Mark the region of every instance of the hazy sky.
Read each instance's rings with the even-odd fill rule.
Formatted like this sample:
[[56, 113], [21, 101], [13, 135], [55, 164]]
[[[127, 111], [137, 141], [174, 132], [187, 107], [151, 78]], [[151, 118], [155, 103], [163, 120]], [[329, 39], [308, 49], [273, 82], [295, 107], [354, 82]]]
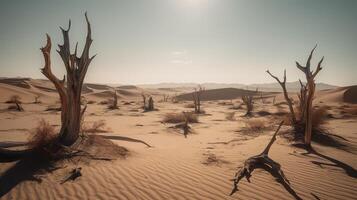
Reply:
[[[80, 46], [83, 45], [86, 32], [84, 14], [87, 10], [92, 26], [94, 43], [90, 52], [98, 54], [91, 65], [86, 80], [86, 82], [136, 84], [140, 83], [183, 82], [257, 83], [274, 82], [264, 71], [268, 68], [276, 75], [282, 75], [283, 69], [287, 69], [288, 81], [296, 81], [303, 74], [295, 67], [295, 60], [300, 61], [304, 64], [311, 49], [317, 42], [318, 46], [313, 62], [314, 68], [320, 56], [325, 55], [324, 69], [320, 73], [316, 81], [340, 85], [357, 84], [357, 1], [349, 0], [190, 0], [42, 0], [0, 0], [0, 76], [12, 77], [16, 76], [40, 78], [44, 78], [39, 69], [44, 62], [39, 48], [45, 44], [45, 33], [49, 33], [54, 43], [62, 43], [59, 26], [67, 27], [68, 19], [72, 19], [72, 28], [70, 34], [73, 43], [79, 41]], [[57, 53], [53, 49], [52, 54], [53, 63], [52, 68], [58, 76], [65, 71]]]

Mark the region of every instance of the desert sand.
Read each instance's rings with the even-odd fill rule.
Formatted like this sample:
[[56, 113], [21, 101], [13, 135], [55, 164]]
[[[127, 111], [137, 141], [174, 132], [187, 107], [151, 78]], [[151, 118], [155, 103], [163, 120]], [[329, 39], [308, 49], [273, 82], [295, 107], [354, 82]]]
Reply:
[[[287, 106], [278, 102], [284, 101], [281, 93], [265, 93], [263, 102], [258, 95], [254, 101], [253, 117], [244, 117], [245, 109], [236, 105], [241, 105], [239, 92], [255, 92], [229, 88], [211, 92], [201, 100], [205, 114], [199, 114], [199, 123], [191, 124], [192, 132], [185, 138], [179, 129], [173, 129], [171, 124], [163, 123], [164, 114], [191, 111], [188, 95], [183, 95], [177, 102], [163, 101], [163, 95], [189, 94], [193, 89], [184, 88], [148, 89], [132, 86], [123, 86], [115, 88], [118, 94], [119, 110], [108, 110], [106, 105], [102, 102], [111, 99], [113, 88], [104, 85], [86, 84], [83, 93], [87, 102], [91, 101], [86, 111], [84, 121], [88, 124], [100, 121], [105, 121], [104, 132], [95, 134], [111, 136], [124, 136], [142, 140], [150, 144], [151, 148], [144, 144], [112, 139], [115, 144], [125, 147], [129, 152], [127, 156], [110, 161], [70, 162], [61, 165], [61, 168], [49, 173], [35, 174], [31, 167], [18, 166], [16, 162], [0, 163], [0, 199], [7, 199], [293, 199], [297, 197], [303, 199], [356, 199], [357, 195], [356, 167], [357, 121], [356, 105], [352, 104], [357, 98], [354, 86], [320, 91], [316, 93], [315, 105], [328, 106], [329, 117], [324, 125], [329, 132], [344, 137], [346, 146], [339, 148], [313, 143], [314, 148], [322, 155], [303, 155], [304, 150], [294, 146], [286, 139], [279, 135], [270, 152], [270, 157], [281, 164], [282, 168], [290, 182], [290, 191], [277, 182], [268, 172], [258, 169], [254, 171], [250, 183], [243, 179], [239, 185], [239, 191], [229, 197], [232, 187], [232, 178], [238, 166], [242, 165], [245, 159], [261, 152], [265, 147], [283, 116], [274, 113], [287, 112]], [[49, 108], [59, 106], [58, 95], [48, 81], [28, 79], [4, 79], [0, 84], [0, 139], [2, 147], [28, 141], [29, 131], [35, 127], [40, 119], [45, 119], [57, 129], [60, 125], [60, 111], [45, 111]], [[154, 96], [156, 111], [143, 112], [141, 93], [149, 94]], [[6, 110], [9, 104], [4, 103], [13, 95], [20, 95], [24, 112]], [[82, 176], [71, 182], [61, 183], [71, 169], [78, 166], [82, 167]], [[247, 126], [250, 120], [258, 120], [264, 121], [264, 127], [260, 130], [250, 130]], [[40, 103], [33, 104], [35, 96], [39, 96]], [[290, 127], [283, 125], [281, 132], [288, 131]], [[276, 95], [276, 106], [271, 102]], [[227, 115], [233, 112], [234, 116], [228, 119]], [[259, 111], [268, 111], [264, 116]]]

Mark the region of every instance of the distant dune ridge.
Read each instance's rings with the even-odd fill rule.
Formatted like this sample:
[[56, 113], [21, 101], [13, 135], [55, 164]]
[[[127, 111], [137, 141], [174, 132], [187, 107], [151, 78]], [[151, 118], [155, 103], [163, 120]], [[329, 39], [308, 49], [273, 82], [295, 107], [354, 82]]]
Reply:
[[[201, 86], [207, 89], [233, 88], [243, 89], [248, 90], [254, 90], [254, 92], [257, 88], [259, 91], [280, 92], [281, 92], [281, 86], [277, 83], [250, 84], [247, 85], [243, 84], [237, 84], [231, 83], [233, 84], [217, 83], [202, 83]], [[157, 84], [146, 84], [138, 85], [139, 87], [146, 88], [192, 88], [197, 87], [198, 83], [161, 83]], [[297, 81], [293, 82], [287, 82], [286, 85], [288, 91], [291, 92], [295, 92], [300, 90], [300, 83]], [[318, 91], [319, 90], [333, 89], [339, 87], [337, 86], [336, 86], [324, 83], [317, 83], [316, 87]]]
[[[165, 93], [171, 96], [177, 96], [177, 100], [192, 100], [192, 95], [193, 89], [199, 84], [189, 83], [185, 84], [175, 83], [167, 83], [147, 85], [122, 85], [114, 87], [103, 84], [99, 84], [85, 83], [83, 86], [83, 94], [98, 98], [110, 98], [112, 95], [112, 90], [116, 88], [119, 98], [140, 98], [142, 92], [159, 96], [164, 93]], [[240, 98], [244, 95], [260, 96], [262, 91], [264, 96], [274, 96], [281, 92], [280, 86], [274, 83], [266, 84], [254, 84], [247, 86], [240, 84], [229, 84], [207, 83], [201, 85], [205, 90], [202, 95], [202, 101], [219, 100], [228, 100]], [[25, 78], [0, 78], [0, 92], [3, 94], [18, 94], [26, 99], [32, 99], [36, 96], [48, 97], [52, 98], [57, 96], [56, 90], [48, 80]], [[319, 95], [318, 95], [317, 99], [324, 100], [330, 100], [338, 102], [357, 103], [357, 86], [339, 87], [323, 83], [318, 83], [317, 86]], [[298, 82], [291, 82], [287, 84], [288, 91], [293, 93], [297, 92], [300, 86]], [[3, 101], [9, 97], [4, 95], [1, 97]], [[229, 86], [236, 86], [234, 87], [227, 87]], [[24, 94], [30, 94], [30, 96]]]
[[[224, 100], [229, 100], [233, 99], [240, 98], [243, 96], [256, 96], [261, 94], [261, 92], [257, 91], [248, 90], [233, 88], [221, 88], [219, 89], [212, 89], [203, 91], [201, 95], [201, 100], [204, 101]], [[178, 101], [179, 100], [192, 100], [192, 94], [194, 93], [188, 93], [177, 96]], [[264, 92], [264, 95], [271, 94], [273, 93]]]

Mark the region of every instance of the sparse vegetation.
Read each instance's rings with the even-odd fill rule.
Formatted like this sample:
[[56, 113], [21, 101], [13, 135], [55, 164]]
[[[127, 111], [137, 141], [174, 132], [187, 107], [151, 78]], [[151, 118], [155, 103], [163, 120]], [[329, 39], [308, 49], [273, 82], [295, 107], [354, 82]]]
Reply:
[[[305, 85], [299, 80], [301, 87], [300, 92], [298, 95], [299, 98], [298, 109], [294, 110], [292, 100], [290, 99], [286, 90], [286, 71], [284, 71], [284, 80], [280, 81], [277, 77], [273, 75], [267, 69], [267, 73], [276, 80], [281, 86], [283, 90], [285, 99], [290, 109], [290, 113], [291, 123], [295, 130], [295, 134], [303, 134], [303, 140], [307, 148], [311, 148], [311, 143], [312, 135], [320, 126], [322, 121], [319, 119], [321, 119], [322, 110], [318, 111], [315, 117], [315, 121], [313, 121], [314, 114], [313, 102], [316, 84], [315, 83], [315, 78], [322, 68], [321, 65], [324, 59], [324, 57], [320, 60], [317, 66], [315, 71], [311, 71], [310, 64], [316, 45], [311, 52], [304, 67], [300, 63], [296, 62], [296, 67], [304, 73], [306, 78], [307, 84]], [[301, 138], [299, 135], [294, 138]]]
[[182, 123], [186, 121], [186, 120], [190, 123], [198, 123], [198, 118], [197, 114], [196, 114], [192, 112], [184, 112], [180, 113], [167, 113], [164, 117], [163, 122], [166, 123]]
[[196, 114], [200, 114], [204, 112], [201, 109], [201, 96], [204, 91], [204, 88], [202, 86], [198, 86], [198, 88], [195, 88], [193, 93], [192, 94], [193, 97], [194, 111]]
[[228, 112], [230, 113], [226, 113], [226, 119], [230, 121], [234, 121], [235, 119], [235, 112]]
[[105, 128], [106, 124], [104, 120], [100, 120], [98, 121], [92, 122], [91, 124], [85, 123], [87, 122], [82, 123], [81, 129], [81, 133], [104, 133], [109, 131]]
[[250, 116], [253, 109], [253, 97], [251, 96], [242, 96], [242, 100], [246, 107], [247, 111], [245, 115], [246, 116]]
[[19, 100], [21, 99], [18, 95], [14, 95], [12, 96], [11, 96], [9, 100], [5, 102], [7, 103], [11, 103], [15, 104], [13, 105], [8, 106], [8, 110], [18, 111], [20, 112], [24, 111], [24, 110], [21, 104], [23, 103]]
[[9, 98], [10, 99], [5, 102], [5, 103], [10, 104], [17, 103], [15, 102], [19, 103], [23, 103], [21, 101], [21, 97], [18, 95], [13, 95]]
[[118, 104], [118, 99], [116, 90], [114, 90], [113, 93], [113, 100], [112, 98], [111, 103], [108, 107], [108, 109], [112, 110], [119, 109]]
[[147, 101], [147, 96], [143, 93], [142, 92], [143, 104], [143, 108], [145, 112], [153, 111], [155, 110], [154, 105], [154, 100], [152, 96], [149, 96]]
[[57, 137], [55, 130], [55, 128], [48, 123], [50, 122], [48, 122], [43, 119], [41, 119], [38, 123], [37, 127], [33, 129], [30, 133], [28, 140], [28, 147], [32, 149], [36, 149], [45, 152], [50, 151], [50, 146], [54, 144]]
[[265, 121], [261, 119], [250, 119], [245, 121], [246, 127], [249, 129], [247, 130], [254, 131], [262, 131], [267, 128], [267, 126], [266, 121]]
[[40, 98], [40, 96], [38, 95], [36, 96], [35, 97], [34, 104], [40, 104], [41, 103]]

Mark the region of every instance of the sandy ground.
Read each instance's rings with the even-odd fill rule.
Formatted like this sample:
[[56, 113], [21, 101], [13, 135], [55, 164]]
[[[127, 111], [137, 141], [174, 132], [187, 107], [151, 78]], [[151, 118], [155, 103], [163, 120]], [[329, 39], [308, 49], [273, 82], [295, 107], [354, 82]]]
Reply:
[[[126, 147], [130, 152], [128, 157], [111, 161], [93, 161], [89, 163], [78, 163], [82, 168], [83, 176], [72, 182], [60, 183], [66, 175], [76, 164], [69, 164], [51, 173], [41, 174], [41, 183], [26, 177], [17, 177], [27, 169], [14, 169], [15, 163], [0, 163], [0, 199], [294, 199], [294, 197], [267, 172], [260, 170], [254, 172], [250, 183], [243, 179], [239, 185], [239, 191], [232, 196], [228, 196], [233, 186], [231, 180], [238, 166], [242, 165], [245, 159], [261, 152], [269, 141], [280, 119], [272, 115], [251, 117], [264, 121], [267, 127], [261, 131], [246, 131], [246, 122], [250, 120], [243, 116], [245, 112], [244, 108], [236, 110], [230, 109], [234, 105], [239, 104], [239, 100], [227, 101], [205, 101], [202, 106], [207, 113], [199, 116], [199, 123], [191, 125], [194, 132], [185, 139], [180, 130], [168, 128], [173, 125], [162, 123], [165, 113], [193, 110], [186, 105], [192, 102], [160, 102], [162, 94], [168, 91], [149, 89], [145, 92], [155, 95], [157, 111], [143, 113], [141, 107], [141, 89], [127, 89], [119, 95], [120, 110], [108, 111], [105, 105], [98, 105], [99, 101], [107, 100], [111, 94], [92, 87], [93, 91], [85, 95], [88, 100], [96, 101], [96, 103], [88, 105], [85, 118], [86, 123], [104, 120], [109, 131], [106, 135], [127, 136], [145, 141], [154, 147], [149, 148], [142, 144], [113, 140], [116, 144]], [[270, 157], [281, 164], [286, 176], [290, 181], [292, 190], [302, 199], [357, 199], [357, 182], [356, 175], [357, 161], [354, 149], [345, 150], [313, 144], [316, 150], [324, 156], [310, 155], [302, 155], [305, 151], [292, 146], [285, 138], [278, 137], [270, 152]], [[48, 120], [52, 125], [59, 126], [60, 112], [45, 111], [45, 109], [56, 104], [57, 95], [51, 91], [46, 92], [32, 85], [30, 89], [1, 84], [0, 111], [0, 141], [26, 141], [29, 132], [41, 118]], [[354, 108], [354, 105], [343, 103], [340, 97], [344, 91], [338, 90], [319, 92], [315, 103], [329, 106], [329, 111], [334, 117], [329, 119], [325, 125], [330, 132], [345, 137], [351, 147], [357, 145], [357, 116], [343, 113], [346, 108]], [[3, 103], [13, 94], [21, 95], [25, 112], [6, 111], [8, 104]], [[288, 109], [284, 106], [274, 106], [271, 98], [264, 103], [256, 99], [255, 112], [264, 110], [272, 113]], [[34, 96], [41, 94], [41, 104], [33, 104]], [[227, 113], [235, 112], [235, 120], [226, 119]], [[133, 102], [129, 105], [124, 105], [125, 102]], [[278, 95], [277, 102], [283, 98]], [[283, 131], [289, 128], [282, 126]], [[171, 91], [171, 95], [179, 91]], [[318, 162], [325, 163], [318, 166]]]

